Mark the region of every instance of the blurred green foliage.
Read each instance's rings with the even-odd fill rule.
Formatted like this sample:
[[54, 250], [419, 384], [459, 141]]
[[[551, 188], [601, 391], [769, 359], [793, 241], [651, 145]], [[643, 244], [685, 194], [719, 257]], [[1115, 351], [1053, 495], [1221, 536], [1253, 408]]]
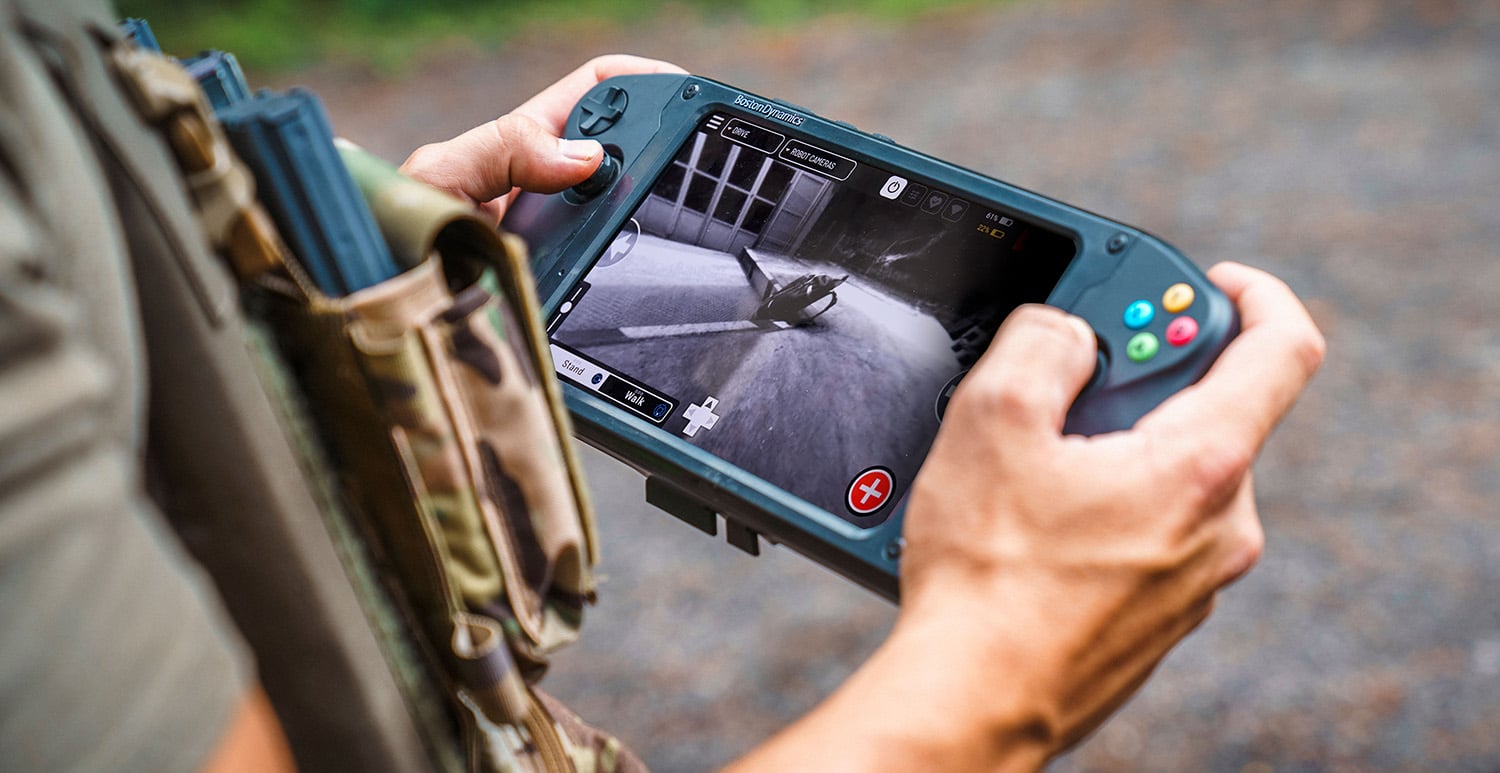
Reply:
[[708, 0], [434, 0], [423, 2], [397, 0], [116, 0], [119, 15], [146, 18], [168, 54], [190, 55], [208, 47], [231, 51], [248, 67], [264, 70], [287, 70], [330, 59], [367, 64], [383, 71], [398, 71], [418, 53], [437, 42], [464, 39], [486, 48], [500, 47], [522, 25], [559, 25], [584, 20], [594, 23], [627, 23], [684, 12], [709, 21], [737, 19], [764, 26], [786, 25], [829, 13], [855, 13], [898, 20], [933, 7], [973, 4], [975, 0], [747, 0], [731, 3]]

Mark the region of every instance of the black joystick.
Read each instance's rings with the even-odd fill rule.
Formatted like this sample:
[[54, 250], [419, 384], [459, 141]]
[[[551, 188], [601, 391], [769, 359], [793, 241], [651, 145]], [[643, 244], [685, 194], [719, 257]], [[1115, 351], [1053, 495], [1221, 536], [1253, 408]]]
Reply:
[[1092, 375], [1082, 391], [1086, 391], [1097, 388], [1105, 381], [1110, 365], [1110, 359], [1108, 347], [1104, 339], [1096, 334], [1096, 364]]
[[571, 191], [583, 200], [591, 199], [597, 196], [609, 188], [619, 176], [622, 168], [620, 163], [611, 153], [605, 152], [602, 161], [593, 173], [584, 181], [573, 187]]

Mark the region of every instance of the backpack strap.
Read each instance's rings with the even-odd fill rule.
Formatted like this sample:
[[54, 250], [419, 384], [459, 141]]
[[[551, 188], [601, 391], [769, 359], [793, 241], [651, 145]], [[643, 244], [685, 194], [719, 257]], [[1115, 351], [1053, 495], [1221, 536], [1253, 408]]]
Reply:
[[301, 287], [306, 280], [287, 257], [287, 252], [264, 208], [256, 201], [253, 175], [237, 160], [198, 83], [183, 68], [153, 52], [127, 45], [116, 45], [110, 53], [114, 69], [143, 118], [161, 128], [192, 193], [198, 219], [215, 250], [227, 257], [241, 282], [253, 282], [270, 273], [287, 275]]

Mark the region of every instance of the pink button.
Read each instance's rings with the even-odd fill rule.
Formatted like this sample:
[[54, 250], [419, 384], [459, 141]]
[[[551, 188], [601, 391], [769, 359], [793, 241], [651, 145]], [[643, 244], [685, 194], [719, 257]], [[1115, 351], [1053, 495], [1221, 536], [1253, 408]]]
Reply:
[[1169, 344], [1180, 347], [1190, 343], [1196, 336], [1198, 332], [1198, 325], [1192, 317], [1181, 316], [1172, 320], [1166, 328], [1166, 338]]

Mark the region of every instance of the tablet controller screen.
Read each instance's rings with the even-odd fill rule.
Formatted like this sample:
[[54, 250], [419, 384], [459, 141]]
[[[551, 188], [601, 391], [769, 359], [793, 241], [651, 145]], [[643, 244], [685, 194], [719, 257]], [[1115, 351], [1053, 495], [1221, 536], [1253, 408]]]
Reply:
[[758, 117], [727, 110], [707, 114], [625, 224], [548, 321], [553, 359], [558, 375], [630, 414], [863, 528], [879, 524], [898, 508], [936, 435], [947, 401], [959, 379], [982, 354], [1003, 318], [1021, 303], [1045, 301], [1075, 254], [1071, 239], [897, 170], [882, 168]]

